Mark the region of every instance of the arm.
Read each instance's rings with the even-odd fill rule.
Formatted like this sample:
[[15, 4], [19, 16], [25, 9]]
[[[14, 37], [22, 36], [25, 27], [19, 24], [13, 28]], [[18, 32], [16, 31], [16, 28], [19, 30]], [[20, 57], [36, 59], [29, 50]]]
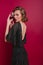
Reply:
[[10, 19], [11, 14], [10, 13], [7, 19], [7, 24], [5, 34], [5, 39], [4, 37], [5, 42], [7, 42], [6, 37], [9, 31], [9, 27], [11, 23], [13, 20], [14, 19]]
[[7, 42], [6, 37], [7, 33], [8, 35], [9, 29], [9, 25], [7, 23], [5, 34], [5, 42]]
[[18, 23], [15, 23], [12, 27], [9, 32], [6, 36], [7, 41], [12, 43], [12, 45], [15, 41], [16, 44], [16, 33], [18, 29]]

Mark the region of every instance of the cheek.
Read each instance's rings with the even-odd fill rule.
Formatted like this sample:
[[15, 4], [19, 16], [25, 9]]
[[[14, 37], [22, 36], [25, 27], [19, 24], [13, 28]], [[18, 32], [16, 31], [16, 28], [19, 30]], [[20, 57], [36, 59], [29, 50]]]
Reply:
[[17, 16], [14, 16], [15, 19], [17, 19]]
[[20, 15], [17, 17], [20, 19], [23, 17]]

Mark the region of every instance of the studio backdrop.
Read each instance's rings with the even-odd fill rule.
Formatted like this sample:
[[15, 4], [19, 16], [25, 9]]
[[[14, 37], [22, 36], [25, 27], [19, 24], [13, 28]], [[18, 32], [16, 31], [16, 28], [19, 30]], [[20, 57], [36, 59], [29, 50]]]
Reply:
[[12, 45], [8, 43], [7, 44], [4, 40], [4, 36], [7, 22], [7, 18], [9, 14], [13, 9], [14, 8], [17, 6], [21, 6], [21, 7], [25, 8], [27, 14], [28, 20], [26, 23], [27, 27], [27, 29], [26, 34], [27, 32], [26, 40], [27, 40], [25, 45], [24, 46], [28, 55], [28, 59], [29, 65], [43, 65], [43, 23], [42, 16], [42, 12], [43, 8], [42, 10], [43, 2], [42, 0], [0, 0], [0, 65], [11, 65], [11, 61], [12, 51]]

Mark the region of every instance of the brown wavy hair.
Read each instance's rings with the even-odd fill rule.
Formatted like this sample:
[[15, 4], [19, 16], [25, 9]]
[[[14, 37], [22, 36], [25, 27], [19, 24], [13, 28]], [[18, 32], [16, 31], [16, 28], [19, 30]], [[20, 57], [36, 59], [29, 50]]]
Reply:
[[23, 9], [25, 8], [23, 8], [19, 6], [13, 9], [13, 12], [17, 11], [15, 10], [20, 10], [22, 16], [22, 20], [23, 22], [27, 22], [28, 20], [28, 18], [26, 16], [26, 11]]

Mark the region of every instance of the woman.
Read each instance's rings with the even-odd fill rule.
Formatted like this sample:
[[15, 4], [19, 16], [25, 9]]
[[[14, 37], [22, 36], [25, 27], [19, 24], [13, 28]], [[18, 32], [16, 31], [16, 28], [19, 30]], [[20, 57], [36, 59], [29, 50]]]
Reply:
[[[13, 13], [9, 15], [7, 21], [7, 25], [5, 35], [5, 42], [9, 42], [12, 43], [13, 47], [12, 60], [12, 64], [10, 65], [28, 65], [28, 60], [26, 51], [24, 47], [24, 43], [26, 43], [26, 26], [25, 22], [27, 21], [26, 13], [24, 9], [25, 8], [20, 7], [16, 7], [12, 12]], [[10, 27], [10, 32], [9, 29], [9, 25]], [[11, 22], [12, 22], [12, 23], [11, 24]]]

